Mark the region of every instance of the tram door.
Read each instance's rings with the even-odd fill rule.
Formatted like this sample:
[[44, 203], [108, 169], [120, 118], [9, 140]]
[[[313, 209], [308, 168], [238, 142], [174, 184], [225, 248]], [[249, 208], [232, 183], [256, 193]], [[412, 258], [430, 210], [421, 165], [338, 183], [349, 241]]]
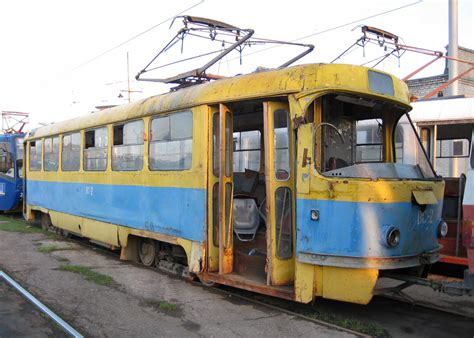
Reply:
[[209, 120], [211, 128], [209, 135], [209, 155], [208, 189], [209, 193], [208, 204], [211, 206], [208, 211], [208, 253], [207, 270], [210, 272], [218, 272], [222, 274], [232, 273], [233, 269], [233, 219], [232, 214], [233, 192], [233, 115], [230, 109], [222, 103], [218, 106], [213, 106], [209, 107]]
[[294, 160], [294, 139], [290, 122], [289, 108], [287, 103], [277, 102], [264, 102], [264, 135], [265, 157], [265, 173], [267, 213], [266, 217], [267, 229], [267, 284], [276, 285], [284, 285], [291, 284], [294, 280], [294, 265], [295, 261], [294, 248], [295, 244], [294, 239], [295, 230], [294, 213], [294, 179], [295, 175], [293, 166]]
[[219, 201], [219, 273], [224, 274], [232, 272], [233, 268], [233, 220], [232, 213], [233, 191], [233, 116], [231, 111], [224, 105], [220, 103], [219, 108], [219, 183], [218, 199]]

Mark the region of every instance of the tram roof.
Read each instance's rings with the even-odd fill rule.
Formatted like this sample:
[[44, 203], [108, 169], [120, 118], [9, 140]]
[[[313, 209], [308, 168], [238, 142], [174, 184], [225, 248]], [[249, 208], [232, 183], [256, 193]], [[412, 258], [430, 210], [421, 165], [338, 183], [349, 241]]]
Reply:
[[369, 92], [368, 86], [367, 73], [370, 68], [352, 65], [332, 64], [306, 64], [282, 69], [265, 71], [242, 75], [193, 86], [154, 96], [127, 104], [103, 110], [38, 128], [29, 135], [34, 138], [81, 130], [156, 114], [182, 110], [197, 106], [231, 102], [254, 99], [275, 97], [298, 93], [302, 96], [328, 91], [356, 92], [388, 99], [405, 106], [409, 106], [409, 93], [405, 83], [389, 74], [394, 80], [394, 96], [383, 95]]
[[424, 125], [461, 124], [470, 124], [474, 123], [474, 98], [461, 97], [457, 98], [448, 98], [436, 99], [414, 102], [412, 111], [410, 114], [414, 122], [421, 126]]

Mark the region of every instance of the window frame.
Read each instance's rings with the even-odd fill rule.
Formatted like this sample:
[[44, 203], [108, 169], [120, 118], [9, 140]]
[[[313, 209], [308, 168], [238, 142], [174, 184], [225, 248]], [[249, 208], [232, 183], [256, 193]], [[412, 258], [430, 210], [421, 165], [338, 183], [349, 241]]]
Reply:
[[[42, 138], [38, 138], [40, 139], [30, 140], [28, 143], [28, 169], [29, 171], [40, 172], [43, 170], [43, 147], [44, 143]], [[35, 168], [32, 168], [31, 163], [31, 145], [33, 141], [35, 144], [35, 156], [36, 154], [37, 141], [41, 142], [41, 154], [40, 156], [39, 167]]]
[[[444, 159], [445, 158], [467, 158], [471, 157], [469, 152], [471, 148], [471, 141], [467, 138], [445, 138], [441, 139], [437, 139], [435, 142], [436, 142], [436, 148], [438, 153], [439, 150], [439, 157], [437, 153], [435, 156], [437, 159], [440, 158]], [[443, 156], [442, 153], [442, 142], [445, 141], [453, 141], [453, 147], [454, 145], [454, 141], [462, 141], [464, 140], [468, 141], [467, 142], [467, 154], [465, 155], [459, 155]]]
[[[136, 119], [124, 121], [119, 122], [112, 124], [112, 138], [111, 136], [112, 141], [110, 145], [111, 147], [111, 170], [118, 172], [125, 172], [142, 171], [145, 167], [145, 141], [146, 139], [144, 134], [146, 129], [145, 121], [142, 117], [141, 119]], [[141, 168], [137, 169], [114, 169], [114, 147], [135, 146], [137, 145], [142, 145], [142, 155]], [[125, 126], [127, 124], [132, 123], [142, 121], [142, 143], [123, 144], [123, 134], [122, 135], [122, 145], [115, 145], [115, 127], [121, 126]], [[150, 125], [151, 127], [151, 122]], [[123, 129], [122, 132], [123, 133]]]
[[[81, 146], [83, 161], [83, 163], [82, 167], [83, 171], [94, 172], [104, 172], [108, 170], [108, 166], [109, 148], [110, 144], [109, 139], [110, 139], [109, 134], [108, 125], [102, 125], [104, 126], [99, 126], [91, 128], [85, 129], [83, 129], [83, 134], [81, 143], [82, 147]], [[99, 130], [100, 129], [105, 129], [106, 131], [107, 139], [107, 143], [105, 147], [99, 147], [102, 148], [106, 148], [105, 165], [104, 169], [87, 169], [86, 166], [86, 160], [84, 152], [88, 149], [93, 148], [98, 148], [96, 147], [90, 147], [86, 148], [86, 142], [87, 132]], [[95, 133], [94, 135], [94, 143], [95, 141]]]
[[[232, 169], [233, 173], [244, 173], [246, 169], [252, 170], [260, 172], [262, 168], [262, 138], [263, 132], [259, 129], [253, 129], [249, 130], [232, 131], [232, 138], [234, 141], [235, 134], [239, 134], [239, 148], [241, 148], [242, 134], [242, 133], [257, 132], [259, 133], [259, 148], [238, 149], [237, 151], [235, 148], [235, 144], [232, 145]], [[244, 168], [244, 171], [239, 171], [235, 170], [235, 164], [238, 163], [234, 161], [235, 159], [235, 154], [239, 153], [248, 152], [255, 152], [258, 151], [259, 156], [258, 161], [259, 159], [259, 164], [257, 169], [252, 168]]]
[[[61, 155], [60, 146], [61, 144], [60, 135], [53, 135], [55, 136], [50, 136], [43, 138], [43, 151], [42, 155], [43, 171], [48, 172], [56, 172], [59, 170], [60, 160], [61, 162], [60, 153]], [[47, 157], [46, 149], [46, 145], [47, 141], [51, 140], [52, 144], [51, 143], [52, 149], [53, 151], [50, 153], [54, 153], [54, 139], [58, 140], [58, 146], [57, 150], [55, 168], [51, 168], [46, 166], [46, 155]]]
[[[82, 138], [81, 131], [73, 131], [75, 132], [71, 132], [64, 134], [62, 134], [61, 141], [61, 152], [60, 150], [61, 156], [61, 160], [60, 158], [61, 164], [61, 171], [72, 172], [76, 172], [81, 170], [81, 159], [83, 147], [82, 146]], [[65, 169], [64, 167], [63, 156], [65, 147], [64, 146], [64, 138], [68, 136], [71, 136], [71, 146], [72, 144], [72, 135], [76, 134], [80, 135], [79, 136], [79, 164], [77, 168], [78, 169]], [[71, 148], [72, 150], [72, 145]]]
[[[192, 170], [193, 166], [193, 161], [194, 129], [194, 117], [195, 115], [191, 108], [190, 110], [177, 111], [159, 115], [152, 116], [149, 120], [149, 126], [148, 131], [149, 135], [148, 142], [148, 170], [155, 172], [184, 171], [188, 171]], [[152, 161], [156, 158], [152, 155], [151, 148], [154, 143], [162, 142], [185, 141], [187, 140], [191, 140], [191, 161], [188, 168], [178, 169], [174, 168], [170, 169], [152, 168]], [[170, 124], [170, 131], [171, 129], [171, 116], [178, 114], [185, 114], [187, 113], [191, 115], [191, 138], [182, 138], [173, 140], [161, 141], [153, 141], [153, 121], [159, 119], [165, 118], [169, 118]]]

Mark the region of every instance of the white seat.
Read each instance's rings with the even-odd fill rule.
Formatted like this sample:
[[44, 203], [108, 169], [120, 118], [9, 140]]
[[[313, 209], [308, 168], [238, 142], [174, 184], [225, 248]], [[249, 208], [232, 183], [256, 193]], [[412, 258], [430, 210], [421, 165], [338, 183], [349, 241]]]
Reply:
[[235, 198], [233, 203], [234, 231], [240, 241], [251, 241], [254, 239], [259, 226], [260, 220], [260, 216], [258, 208], [256, 203], [253, 198]]

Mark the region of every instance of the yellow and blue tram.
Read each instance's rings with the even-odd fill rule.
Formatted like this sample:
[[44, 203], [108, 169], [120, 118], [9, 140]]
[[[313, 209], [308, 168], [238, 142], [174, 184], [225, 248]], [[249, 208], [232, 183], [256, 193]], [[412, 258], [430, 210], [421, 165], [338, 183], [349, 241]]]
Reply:
[[208, 283], [220, 283], [302, 302], [309, 302], [318, 297], [365, 304], [371, 300], [379, 275], [387, 270], [412, 271], [437, 261], [440, 248], [437, 240], [448, 231], [441, 218], [444, 183], [435, 174], [417, 137], [415, 152], [405, 157], [397, 135], [398, 126], [402, 120], [412, 126], [404, 132], [415, 132], [408, 116], [411, 97], [404, 82], [388, 74], [364, 67], [347, 65], [310, 64], [249, 74], [197, 85], [39, 128], [28, 136], [26, 152], [26, 217], [30, 220], [41, 217], [45, 226], [53, 226], [121, 250], [121, 258], [170, 269], [182, 266], [184, 271]]

